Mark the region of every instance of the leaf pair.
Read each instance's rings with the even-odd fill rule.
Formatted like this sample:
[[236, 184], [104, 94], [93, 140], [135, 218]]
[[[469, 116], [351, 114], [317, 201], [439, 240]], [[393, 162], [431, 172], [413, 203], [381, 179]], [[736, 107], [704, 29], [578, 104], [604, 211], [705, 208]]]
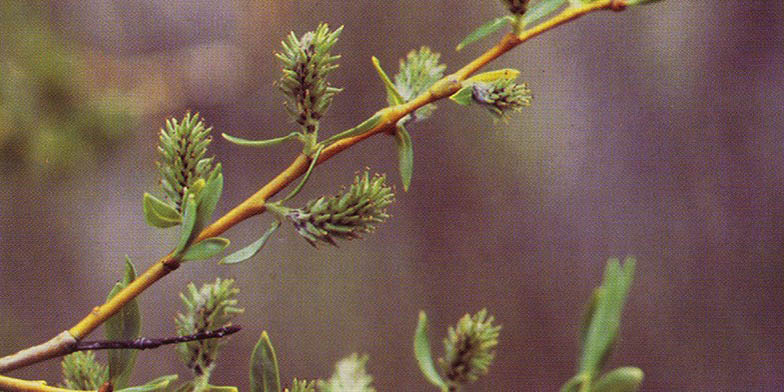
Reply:
[[179, 241], [173, 255], [183, 261], [200, 260], [212, 257], [223, 251], [229, 244], [229, 240], [221, 237], [214, 237], [205, 239], [197, 243], [192, 244], [196, 237], [207, 225], [216, 207], [222, 193], [223, 181], [220, 164], [218, 164], [206, 181], [202, 189], [195, 192], [187, 191], [184, 200], [184, 210]]
[[[396, 129], [394, 136], [397, 148], [399, 163], [399, 169], [404, 190], [407, 192], [410, 186], [413, 170], [413, 148], [410, 135], [401, 121], [396, 125]], [[392, 105], [397, 105], [405, 103], [405, 101], [386, 73], [381, 67], [378, 59], [373, 55], [372, 60], [374, 67], [379, 75], [386, 89], [388, 102]]]
[[[115, 341], [130, 340], [140, 337], [141, 325], [141, 316], [137, 300], [133, 299], [124, 306], [120, 310], [106, 321], [104, 333], [107, 340]], [[134, 350], [115, 349], [108, 352], [109, 380], [115, 388], [120, 389], [126, 387], [135, 363], [138, 351]], [[116, 295], [136, 278], [136, 271], [130, 259], [126, 255], [125, 264], [125, 271], [122, 280], [116, 283], [108, 295], [107, 301]]]
[[611, 351], [619, 329], [622, 310], [628, 294], [633, 278], [636, 261], [632, 258], [627, 258], [622, 267], [618, 259], [609, 259], [601, 286], [596, 289], [587, 307], [581, 330], [581, 336], [583, 344], [577, 375], [573, 377], [561, 388], [561, 392], [575, 392], [584, 390], [584, 385], [590, 386], [590, 392], [635, 392], [639, 390], [643, 377], [643, 372], [639, 368], [631, 367], [621, 367], [606, 373], [596, 381], [593, 381], [600, 373]]

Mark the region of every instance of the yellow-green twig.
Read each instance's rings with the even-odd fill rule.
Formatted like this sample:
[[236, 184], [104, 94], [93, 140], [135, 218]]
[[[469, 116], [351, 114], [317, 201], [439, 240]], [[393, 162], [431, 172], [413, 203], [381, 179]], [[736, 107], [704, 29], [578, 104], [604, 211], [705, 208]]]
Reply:
[[16, 391], [48, 392], [86, 392], [82, 391], [60, 388], [49, 386], [44, 381], [33, 381], [18, 379], [0, 375], [0, 390], [9, 392]]
[[[369, 137], [382, 132], [394, 132], [397, 121], [425, 105], [447, 97], [461, 89], [461, 82], [493, 60], [520, 44], [542, 33], [593, 11], [604, 9], [623, 9], [624, 0], [598, 0], [581, 6], [570, 6], [557, 15], [517, 35], [511, 33], [504, 36], [499, 43], [489, 49], [483, 54], [454, 73], [446, 76], [437, 82], [426, 92], [406, 103], [382, 109], [377, 113], [382, 119], [376, 126], [359, 135], [339, 140], [325, 147], [318, 158], [317, 166], [335, 155]], [[265, 211], [265, 202], [306, 172], [311, 162], [308, 156], [300, 153], [288, 167], [253, 195], [207, 227], [200, 233], [195, 242], [221, 234], [241, 221]], [[94, 308], [87, 316], [66, 332], [77, 341], [83, 338], [117, 312], [128, 302], [140, 294], [158, 280], [179, 267], [179, 261], [168, 255], [159, 260], [145, 272], [105, 303]], [[19, 353], [0, 359], [0, 373], [15, 369], [47, 359], [69, 353], [67, 346], [61, 345], [51, 348], [50, 355], [32, 359], [18, 357]], [[38, 346], [51, 345], [51, 341]]]

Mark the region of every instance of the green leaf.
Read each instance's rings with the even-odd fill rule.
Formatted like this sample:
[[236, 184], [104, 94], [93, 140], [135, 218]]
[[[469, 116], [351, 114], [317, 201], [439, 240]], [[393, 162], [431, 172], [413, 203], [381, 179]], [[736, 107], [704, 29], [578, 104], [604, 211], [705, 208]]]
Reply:
[[560, 392], [578, 392], [579, 388], [582, 384], [586, 378], [582, 374], [578, 374], [569, 379], [565, 384], [561, 387]]
[[419, 315], [418, 324], [415, 332], [414, 343], [414, 351], [417, 362], [422, 373], [429, 382], [439, 388], [443, 391], [447, 391], [449, 387], [436, 370], [433, 362], [429, 340], [427, 333], [428, 326], [427, 321], [427, 317], [424, 311], [420, 311]]
[[318, 161], [319, 157], [321, 153], [324, 148], [324, 144], [319, 144], [317, 149], [314, 154], [312, 158], [309, 166], [306, 172], [297, 186], [285, 197], [280, 201], [284, 202], [291, 199], [299, 193], [309, 178], [312, 172]]
[[391, 105], [398, 105], [406, 102], [405, 101], [397, 89], [388, 76], [382, 68], [378, 59], [373, 55], [371, 59], [375, 69], [381, 78], [386, 90], [388, 103]]
[[220, 264], [235, 264], [246, 260], [256, 255], [260, 251], [271, 236], [280, 226], [280, 221], [275, 220], [262, 236], [261, 238], [244, 248], [235, 252], [224, 258], [220, 261]]
[[622, 310], [632, 281], [635, 267], [635, 260], [627, 257], [622, 268], [618, 259], [610, 259], [605, 270], [604, 277], [601, 287], [602, 292], [598, 299], [595, 312], [587, 332], [578, 372], [593, 375], [598, 374], [611, 349], [619, 328]]
[[168, 375], [154, 379], [143, 385], [139, 386], [130, 387], [117, 390], [114, 392], [150, 392], [166, 390], [170, 383], [178, 379], [178, 375]]
[[144, 193], [143, 200], [143, 210], [146, 223], [153, 227], [166, 228], [178, 225], [182, 222], [182, 217], [176, 209], [167, 203], [159, 199], [148, 193]]
[[470, 105], [473, 101], [473, 86], [469, 85], [463, 87], [455, 93], [451, 95], [449, 99], [460, 105], [466, 106]]
[[183, 222], [181, 227], [180, 238], [177, 246], [173, 254], [175, 257], [179, 256], [186, 247], [190, 244], [191, 238], [196, 220], [198, 206], [194, 195], [187, 193], [185, 200], [185, 205], [183, 217]]
[[635, 392], [639, 390], [641, 386], [644, 377], [644, 373], [641, 369], [634, 367], [622, 367], [613, 370], [607, 373], [602, 377], [593, 385], [592, 392]]
[[402, 124], [398, 124], [394, 135], [398, 153], [399, 161], [399, 168], [404, 191], [408, 191], [412, 177], [413, 167], [413, 152], [411, 139], [409, 134]]
[[373, 128], [378, 125], [381, 121], [383, 117], [381, 114], [377, 113], [355, 127], [332, 136], [321, 143], [326, 146], [339, 140], [346, 138], [357, 136]]
[[298, 132], [293, 132], [285, 136], [271, 139], [261, 140], [249, 140], [232, 136], [222, 132], [222, 137], [228, 141], [235, 144], [242, 146], [253, 147], [257, 147], [261, 148], [266, 147], [277, 145], [290, 140], [297, 140], [301, 138], [302, 134]]
[[221, 253], [230, 243], [228, 239], [220, 237], [211, 237], [196, 243], [188, 247], [182, 254], [181, 261], [188, 261], [208, 259]]
[[487, 36], [495, 32], [504, 26], [514, 21], [514, 17], [510, 15], [504, 15], [506, 16], [499, 17], [489, 21], [472, 32], [457, 45], [456, 50], [460, 51], [466, 46]]
[[268, 335], [266, 331], [263, 331], [260, 338], [255, 347], [251, 356], [250, 379], [251, 392], [280, 392], [281, 390], [279, 371], [275, 352]]
[[196, 219], [194, 226], [193, 232], [197, 234], [208, 224], [213, 213], [222, 194], [223, 182], [222, 169], [219, 162], [211, 173], [203, 189], [198, 194], [198, 202]]
[[238, 388], [233, 386], [218, 386], [208, 385], [201, 391], [208, 392], [238, 392]]
[[542, 0], [531, 7], [523, 16], [521, 24], [523, 27], [527, 27], [533, 23], [559, 9], [568, 0]]
[[[105, 336], [107, 340], [131, 340], [139, 337], [141, 326], [141, 319], [139, 307], [137, 300], [133, 299], [125, 305], [114, 315], [105, 321]], [[124, 349], [108, 350], [109, 381], [118, 388], [126, 387], [136, 361], [138, 350]], [[125, 264], [125, 271], [123, 279], [115, 284], [108, 296], [107, 300], [112, 298], [136, 278], [136, 271], [130, 259], [126, 255]]]
[[598, 302], [602, 292], [601, 287], [597, 287], [593, 292], [591, 297], [586, 305], [583, 315], [583, 318], [580, 330], [580, 339], [581, 345], [584, 345], [589, 328], [595, 314]]

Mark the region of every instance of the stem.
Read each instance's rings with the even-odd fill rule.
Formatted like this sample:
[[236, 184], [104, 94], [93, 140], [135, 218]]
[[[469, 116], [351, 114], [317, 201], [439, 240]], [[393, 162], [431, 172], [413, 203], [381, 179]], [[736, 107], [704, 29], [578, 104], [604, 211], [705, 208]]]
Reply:
[[[386, 108], [377, 112], [381, 117], [380, 123], [363, 134], [339, 140], [325, 147], [314, 164], [320, 164], [346, 149], [376, 134], [384, 132], [394, 132], [395, 126], [398, 120], [425, 105], [447, 97], [459, 90], [461, 82], [493, 60], [520, 44], [542, 33], [593, 11], [605, 9], [621, 10], [625, 0], [598, 0], [578, 7], [570, 6], [554, 17], [516, 35], [512, 33], [505, 35], [500, 42], [453, 74], [447, 76], [437, 82], [426, 92], [406, 103]], [[254, 194], [203, 230], [193, 243], [221, 234], [241, 221], [264, 212], [266, 201], [306, 172], [311, 162], [307, 155], [300, 153], [288, 167]], [[140, 294], [158, 280], [179, 267], [180, 261], [172, 258], [170, 254], [160, 259], [135, 280], [104, 304], [96, 307], [83, 319], [68, 331], [62, 332], [60, 336], [67, 333], [78, 342], [117, 312], [128, 302]], [[67, 345], [53, 343], [56, 338], [48, 342], [0, 359], [0, 373], [9, 371], [48, 359], [68, 354], [72, 348]], [[45, 354], [31, 357], [26, 353], [32, 349], [45, 350]]]
[[241, 330], [241, 326], [227, 326], [215, 330], [200, 332], [194, 334], [160, 339], [140, 337], [132, 340], [120, 341], [109, 341], [105, 340], [80, 342], [75, 346], [74, 351], [113, 349], [133, 349], [142, 350], [154, 348], [164, 345], [182, 343], [192, 341], [219, 338], [233, 334]]
[[48, 386], [44, 381], [29, 381], [0, 375], [0, 390], [7, 391], [22, 391], [45, 392], [81, 392], [76, 390], [67, 389]]

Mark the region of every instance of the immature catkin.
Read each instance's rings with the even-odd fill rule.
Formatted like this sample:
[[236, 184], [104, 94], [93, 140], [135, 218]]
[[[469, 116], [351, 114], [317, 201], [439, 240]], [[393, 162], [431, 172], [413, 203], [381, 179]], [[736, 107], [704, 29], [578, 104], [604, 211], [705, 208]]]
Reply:
[[175, 118], [167, 119], [166, 127], [160, 130], [158, 150], [160, 155], [160, 160], [156, 162], [161, 176], [161, 185], [169, 200], [181, 212], [185, 188], [189, 189], [200, 179], [204, 178], [211, 171], [214, 157], [205, 158], [207, 147], [211, 141], [210, 134], [212, 127], [206, 129], [198, 114], [187, 113], [180, 123]]
[[355, 178], [354, 184], [350, 186], [348, 190], [334, 197], [323, 197], [309, 201], [303, 209], [291, 209], [286, 216], [293, 224], [298, 233], [312, 245], [316, 246], [317, 240], [336, 246], [334, 238], [349, 239], [359, 238], [361, 233], [368, 233], [374, 230], [376, 224], [385, 221], [389, 216], [386, 212], [386, 207], [391, 204], [394, 199], [394, 194], [391, 188], [385, 184], [386, 177], [382, 175], [375, 175], [371, 178], [367, 171], [364, 174]]

